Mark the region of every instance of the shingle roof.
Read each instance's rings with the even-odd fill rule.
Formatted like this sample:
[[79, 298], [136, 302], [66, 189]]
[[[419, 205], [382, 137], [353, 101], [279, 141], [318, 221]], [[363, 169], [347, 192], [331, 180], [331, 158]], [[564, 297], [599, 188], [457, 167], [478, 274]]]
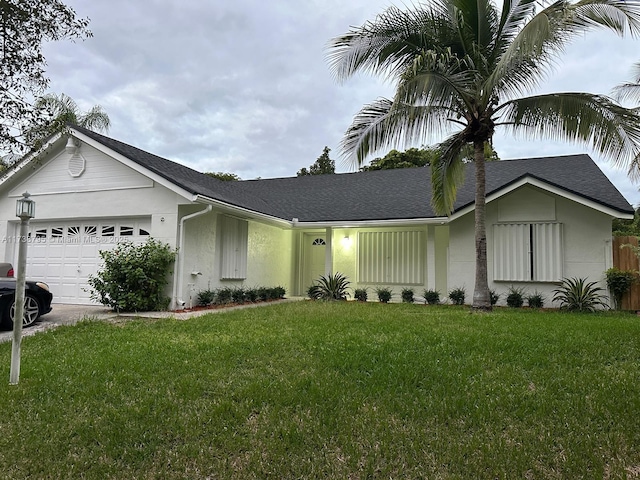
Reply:
[[[75, 126], [73, 128], [109, 148], [192, 193], [285, 220], [296, 218], [302, 222], [328, 222], [432, 218], [437, 216], [431, 206], [430, 168], [417, 168], [284, 178], [223, 182], [187, 167], [94, 132]], [[531, 177], [622, 213], [633, 213], [633, 209], [587, 154], [487, 162], [486, 193], [490, 195], [525, 177]], [[455, 212], [473, 204], [475, 188], [474, 168], [470, 166], [465, 173], [465, 182], [458, 190]]]

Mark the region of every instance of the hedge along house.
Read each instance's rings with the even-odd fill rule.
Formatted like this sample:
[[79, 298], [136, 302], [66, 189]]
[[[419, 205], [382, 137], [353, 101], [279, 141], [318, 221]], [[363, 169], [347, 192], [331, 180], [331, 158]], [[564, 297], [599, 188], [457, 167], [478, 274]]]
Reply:
[[[356, 288], [390, 287], [398, 300], [401, 288], [413, 288], [419, 297], [425, 289], [436, 289], [444, 296], [451, 288], [464, 287], [471, 297], [474, 281], [474, 169], [469, 167], [464, 185], [459, 189], [454, 212], [448, 216], [435, 215], [430, 203], [430, 172], [428, 168], [391, 170], [288, 178], [224, 182], [126, 144], [78, 127], [71, 127], [68, 134], [53, 137], [38, 155], [27, 157], [6, 174], [0, 185], [0, 237], [5, 239], [3, 259], [17, 259], [15, 201], [26, 190], [37, 203], [36, 218], [31, 221], [27, 276], [49, 282], [56, 303], [91, 303], [86, 279], [100, 268], [99, 252], [124, 240], [140, 242], [151, 236], [179, 249], [168, 291], [173, 307], [194, 302], [198, 291], [226, 286], [284, 286], [290, 295], [305, 295], [309, 285], [322, 274], [337, 272], [345, 274]], [[604, 283], [604, 271], [612, 265], [611, 219], [633, 217], [633, 209], [587, 155], [566, 156], [493, 162], [487, 165], [487, 215], [488, 265], [490, 287], [500, 293], [514, 285], [545, 294], [549, 303], [552, 291], [564, 277], [584, 277]]]

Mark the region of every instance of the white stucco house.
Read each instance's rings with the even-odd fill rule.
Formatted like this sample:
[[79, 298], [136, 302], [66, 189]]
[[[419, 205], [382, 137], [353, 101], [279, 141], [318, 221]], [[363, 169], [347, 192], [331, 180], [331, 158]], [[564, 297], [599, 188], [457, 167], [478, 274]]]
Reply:
[[[444, 298], [452, 288], [465, 287], [471, 300], [474, 282], [474, 168], [468, 168], [466, 181], [459, 191], [453, 214], [438, 217], [430, 206], [430, 170], [423, 168], [231, 182], [223, 182], [176, 163], [99, 134], [74, 126], [68, 135], [54, 137], [39, 154], [27, 157], [6, 175], [0, 183], [0, 231], [3, 258], [17, 265], [17, 247], [12, 238], [19, 232], [14, 203], [27, 190], [36, 202], [36, 217], [31, 222], [26, 276], [48, 282], [57, 303], [91, 303], [86, 278], [100, 267], [99, 249], [110, 248], [121, 240], [141, 241], [150, 236], [179, 249], [168, 292], [173, 305], [194, 302], [199, 291], [224, 286], [284, 286], [288, 295], [304, 295], [311, 282], [327, 272], [342, 272], [356, 288], [390, 286], [398, 298], [402, 288], [413, 288], [418, 297], [426, 289], [437, 289]], [[633, 209], [587, 154], [487, 163], [487, 233], [490, 288], [503, 293], [512, 285], [542, 292], [550, 300], [552, 291], [564, 277], [581, 277], [604, 282], [604, 271], [612, 266], [611, 225], [612, 218], [633, 218]]]

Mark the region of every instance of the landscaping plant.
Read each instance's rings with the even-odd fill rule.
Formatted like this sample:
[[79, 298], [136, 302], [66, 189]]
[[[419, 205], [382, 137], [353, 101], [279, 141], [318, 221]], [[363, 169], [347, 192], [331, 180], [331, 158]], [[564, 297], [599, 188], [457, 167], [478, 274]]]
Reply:
[[355, 289], [354, 294], [355, 301], [356, 300], [362, 302], [366, 302], [368, 298], [368, 293], [366, 288], [362, 288], [358, 289]]
[[455, 288], [449, 292], [449, 298], [454, 305], [464, 305], [465, 301], [466, 292], [464, 287], [457, 287]]
[[392, 290], [386, 287], [381, 287], [376, 289], [376, 292], [379, 302], [384, 303], [388, 303], [391, 299], [393, 294]]
[[134, 244], [128, 241], [120, 243], [112, 250], [104, 250], [99, 252], [104, 264], [97, 274], [89, 276], [88, 283], [91, 288], [91, 299], [110, 307], [115, 311], [134, 312], [167, 310], [170, 299], [164, 292], [175, 256], [175, 251], [167, 244], [150, 238], [143, 244]]
[[402, 302], [407, 303], [414, 303], [414, 290], [410, 288], [406, 288], [402, 289], [401, 294]]
[[613, 296], [616, 308], [620, 310], [623, 296], [628, 292], [629, 292], [633, 284], [637, 282], [638, 278], [638, 272], [626, 270], [621, 270], [615, 267], [608, 269], [605, 273], [606, 275], [607, 285]]
[[430, 305], [435, 305], [440, 304], [440, 293], [436, 290], [430, 289], [432, 290], [426, 290], [424, 291], [424, 295], [425, 303], [429, 304]]
[[216, 298], [216, 294], [215, 290], [206, 289], [208, 290], [203, 290], [198, 293], [197, 297], [197, 301], [198, 305], [203, 306], [208, 306], [214, 303]]
[[491, 289], [489, 291], [490, 299], [490, 303], [492, 306], [496, 305], [499, 300], [501, 295], [496, 292], [495, 290]]
[[348, 290], [350, 283], [347, 279], [347, 277], [340, 273], [336, 273], [332, 275], [322, 276], [308, 289], [308, 296], [313, 299], [318, 300], [346, 300], [347, 296], [349, 296]]
[[563, 280], [561, 286], [557, 289], [553, 290], [554, 294], [553, 301], [560, 303], [560, 309], [569, 311], [584, 312], [594, 312], [599, 309], [605, 309], [609, 308], [606, 302], [607, 298], [600, 293], [605, 290], [597, 286], [597, 282], [588, 282], [582, 278], [571, 278]]
[[543, 307], [545, 298], [544, 297], [540, 292], [536, 291], [532, 294], [526, 296], [527, 303], [530, 308], [541, 308]]
[[506, 300], [507, 306], [514, 308], [519, 308], [523, 306], [524, 302], [524, 288], [518, 287], [510, 286], [507, 295]]

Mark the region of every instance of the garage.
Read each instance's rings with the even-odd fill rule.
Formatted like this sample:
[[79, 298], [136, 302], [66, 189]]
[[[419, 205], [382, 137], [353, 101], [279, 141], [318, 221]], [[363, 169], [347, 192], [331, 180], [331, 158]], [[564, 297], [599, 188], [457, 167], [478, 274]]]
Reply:
[[137, 243], [144, 242], [149, 236], [151, 222], [150, 218], [124, 218], [120, 219], [87, 219], [82, 221], [32, 222], [30, 226], [26, 273], [28, 277], [46, 282], [54, 295], [54, 303], [92, 304], [88, 284], [89, 275], [97, 273], [101, 263], [100, 251], [114, 248], [119, 242], [126, 241]]

